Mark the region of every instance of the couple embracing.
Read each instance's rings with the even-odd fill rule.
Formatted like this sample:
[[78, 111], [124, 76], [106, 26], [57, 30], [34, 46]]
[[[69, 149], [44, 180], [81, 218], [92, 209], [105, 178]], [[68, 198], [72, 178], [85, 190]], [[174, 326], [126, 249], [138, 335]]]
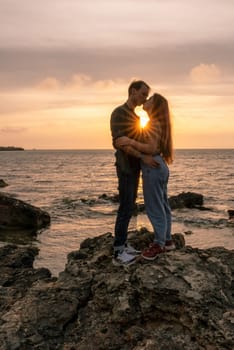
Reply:
[[[171, 125], [169, 109], [167, 100], [159, 94], [155, 93], [149, 98], [150, 87], [144, 81], [138, 80], [131, 83], [128, 89], [128, 99], [124, 104], [116, 108], [111, 115], [111, 130], [116, 159], [116, 168], [118, 180], [119, 200], [119, 205], [115, 225], [113, 249], [114, 249], [114, 263], [127, 265], [133, 262], [137, 255], [141, 253], [142, 257], [147, 260], [154, 260], [160, 254], [164, 252], [175, 248], [174, 244], [171, 238], [171, 212], [167, 195], [167, 187], [169, 175], [168, 165], [172, 162], [173, 154]], [[147, 249], [142, 252], [138, 251], [127, 242], [128, 226], [133, 213], [136, 200], [140, 174], [142, 170], [143, 190], [144, 200], [146, 212], [154, 231], [154, 240]], [[135, 108], [142, 105], [149, 117], [149, 121], [146, 128], [142, 130], [139, 119], [135, 112]]]

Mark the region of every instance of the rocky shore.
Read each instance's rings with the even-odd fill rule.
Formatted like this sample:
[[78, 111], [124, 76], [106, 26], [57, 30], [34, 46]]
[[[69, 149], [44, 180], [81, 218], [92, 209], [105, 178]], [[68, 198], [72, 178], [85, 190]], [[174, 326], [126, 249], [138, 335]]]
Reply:
[[[0, 249], [0, 350], [177, 350], [230, 350], [234, 348], [234, 251], [220, 247], [203, 250], [186, 246], [184, 236], [179, 233], [173, 235], [177, 250], [162, 254], [154, 262], [149, 262], [139, 257], [133, 265], [126, 267], [112, 265], [112, 248], [113, 238], [111, 232], [104, 235], [83, 241], [79, 250], [69, 253], [65, 269], [57, 277], [53, 277], [47, 268], [34, 269], [33, 264], [39, 249], [29, 246], [6, 245]], [[21, 235], [23, 229], [37, 235], [37, 230], [50, 224], [50, 215], [45, 211], [0, 192], [0, 233], [12, 230]], [[170, 199], [172, 207], [183, 207], [209, 210], [203, 206], [203, 196], [195, 193], [183, 193]], [[129, 232], [129, 241], [137, 248], [143, 250], [153, 239], [153, 234], [146, 230]], [[98, 200], [118, 201], [116, 197], [110, 198], [104, 194]], [[229, 219], [233, 219], [233, 211], [229, 210]], [[92, 203], [87, 205], [96, 204], [96, 198]]]
[[[50, 270], [43, 268], [33, 269], [33, 261], [38, 252], [35, 248], [10, 245], [0, 248], [0, 350], [25, 350], [29, 349], [46, 350], [167, 350], [230, 350], [234, 348], [234, 299], [233, 295], [234, 285], [233, 279], [234, 271], [234, 252], [219, 247], [205, 250], [196, 249], [186, 246], [182, 234], [173, 235], [177, 249], [169, 253], [161, 254], [157, 260], [148, 262], [139, 258], [136, 263], [128, 267], [116, 266], [112, 265], [112, 236], [110, 232], [101, 236], [85, 240], [78, 251], [70, 252], [65, 269], [58, 277], [51, 277]], [[143, 228], [142, 231], [130, 232], [129, 241], [142, 250], [153, 239], [153, 235]]]

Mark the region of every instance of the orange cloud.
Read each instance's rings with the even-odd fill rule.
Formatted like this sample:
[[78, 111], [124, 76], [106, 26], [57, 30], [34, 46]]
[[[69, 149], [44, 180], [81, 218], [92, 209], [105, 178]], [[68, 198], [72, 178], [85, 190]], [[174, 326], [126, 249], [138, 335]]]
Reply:
[[221, 71], [217, 65], [213, 64], [202, 64], [202, 63], [197, 66], [194, 67], [190, 72], [190, 77], [193, 82], [196, 83], [200, 84], [201, 83], [213, 83], [219, 81], [221, 77]]

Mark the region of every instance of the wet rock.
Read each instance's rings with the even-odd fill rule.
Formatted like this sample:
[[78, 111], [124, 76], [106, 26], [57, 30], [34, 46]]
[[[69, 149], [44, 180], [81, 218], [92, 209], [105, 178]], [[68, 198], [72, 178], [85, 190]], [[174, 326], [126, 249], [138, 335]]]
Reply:
[[193, 231], [189, 230], [183, 232], [185, 233], [183, 234], [188, 235], [192, 235], [193, 233]]
[[[198, 193], [190, 192], [183, 192], [179, 194], [174, 196], [169, 197], [169, 201], [171, 208], [171, 209], [190, 208], [195, 208], [201, 210], [210, 210], [212, 209], [203, 206], [204, 200], [203, 195]], [[108, 201], [115, 203], [118, 203], [119, 199], [118, 195], [108, 196], [110, 195], [103, 194], [98, 198], [100, 199]], [[143, 212], [145, 209], [145, 205], [142, 203], [137, 203], [134, 210], [134, 215], [136, 215], [140, 212]], [[95, 200], [93, 200], [91, 204], [95, 204]]]
[[46, 212], [37, 207], [36, 207], [18, 199], [9, 196], [2, 193], [0, 193], [0, 229], [16, 229], [14, 230], [21, 229], [39, 229], [47, 226], [50, 222], [50, 215]]
[[108, 195], [104, 193], [104, 194], [101, 195], [97, 198], [102, 199], [113, 202], [114, 203], [118, 203], [119, 201], [119, 196], [118, 194], [112, 195]]
[[2, 179], [0, 179], [0, 187], [5, 187], [9, 185]]
[[228, 210], [227, 213], [228, 211], [229, 220], [234, 220], [234, 210]]
[[[78, 251], [71, 252], [64, 271], [56, 278], [51, 278], [45, 272], [35, 280], [37, 270], [32, 270], [32, 262], [35, 252], [27, 248], [0, 248], [0, 276], [7, 276], [0, 279], [0, 305], [8, 305], [1, 310], [0, 331], [1, 350], [24, 349], [109, 350], [151, 350], [155, 349], [202, 350], [207, 349], [232, 350], [234, 345], [233, 320], [233, 294], [234, 252], [221, 248], [215, 248], [203, 250], [184, 246], [184, 237], [180, 234], [173, 236], [177, 249], [168, 253], [162, 254], [156, 260], [151, 262], [138, 258], [135, 264], [125, 267], [112, 265], [112, 248], [113, 238], [110, 232], [101, 236], [85, 240]], [[153, 239], [153, 234], [144, 229], [129, 234], [129, 241], [138, 248], [147, 246]]]
[[[176, 209], [187, 208], [193, 208], [201, 210], [210, 210], [212, 209], [203, 206], [204, 199], [202, 194], [195, 193], [191, 192], [183, 192], [179, 194], [168, 198], [170, 206], [172, 210]], [[134, 213], [135, 217], [138, 213], [145, 211], [145, 207], [144, 203], [138, 203], [135, 206]]]
[[201, 194], [190, 192], [183, 192], [178, 195], [174, 196], [171, 196], [169, 199], [169, 204], [170, 202], [171, 209], [186, 208], [198, 208], [203, 206], [203, 195]]

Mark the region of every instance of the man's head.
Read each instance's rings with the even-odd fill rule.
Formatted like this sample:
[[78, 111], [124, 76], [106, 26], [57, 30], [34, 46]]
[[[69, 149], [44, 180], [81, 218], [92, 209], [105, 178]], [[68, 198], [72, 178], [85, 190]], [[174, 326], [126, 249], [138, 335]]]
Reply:
[[129, 99], [131, 102], [135, 107], [138, 106], [142, 105], [146, 100], [149, 94], [150, 90], [150, 88], [148, 84], [141, 80], [136, 80], [138, 81], [133, 81], [130, 85], [128, 89], [128, 93]]

